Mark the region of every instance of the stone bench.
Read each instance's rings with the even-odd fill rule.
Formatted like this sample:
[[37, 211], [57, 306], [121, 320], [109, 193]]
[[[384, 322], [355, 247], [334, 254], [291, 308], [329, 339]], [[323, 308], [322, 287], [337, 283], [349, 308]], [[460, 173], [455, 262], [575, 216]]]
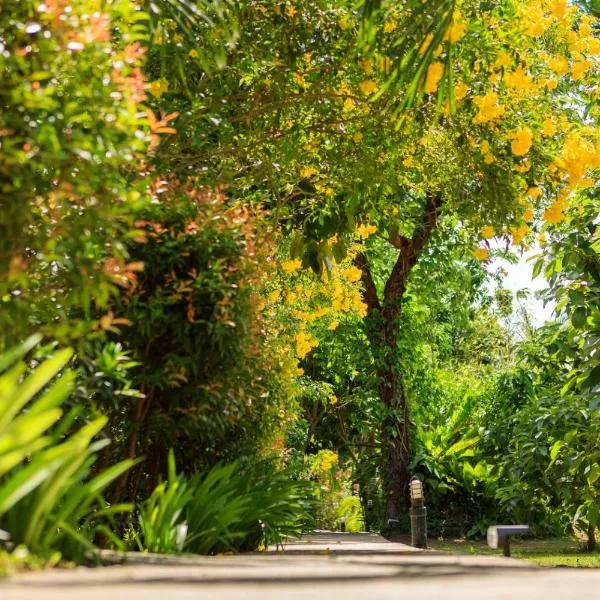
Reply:
[[509, 537], [512, 535], [517, 535], [529, 533], [529, 527], [526, 525], [498, 525], [494, 526], [490, 526], [487, 531], [487, 542], [489, 547], [496, 549], [502, 547], [504, 556], [510, 556], [510, 548]]

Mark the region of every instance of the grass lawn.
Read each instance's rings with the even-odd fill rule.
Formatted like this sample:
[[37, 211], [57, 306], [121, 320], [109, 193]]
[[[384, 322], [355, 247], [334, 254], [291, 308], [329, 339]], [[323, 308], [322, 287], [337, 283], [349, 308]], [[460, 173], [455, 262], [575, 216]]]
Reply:
[[[548, 567], [595, 568], [600, 567], [600, 550], [589, 553], [581, 550], [578, 540], [571, 538], [559, 538], [555, 539], [517, 539], [511, 540], [511, 557], [528, 560], [536, 563], [541, 566]], [[501, 555], [501, 550], [491, 550], [484, 541], [454, 540], [441, 540], [429, 539], [428, 543], [430, 548], [437, 551], [457, 553], [476, 554]]]

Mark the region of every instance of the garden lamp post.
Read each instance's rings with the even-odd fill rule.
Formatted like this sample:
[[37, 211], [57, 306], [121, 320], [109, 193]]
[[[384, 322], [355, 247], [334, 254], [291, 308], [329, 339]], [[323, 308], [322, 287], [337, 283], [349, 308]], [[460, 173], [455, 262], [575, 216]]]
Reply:
[[411, 531], [411, 546], [419, 548], [427, 548], [427, 510], [424, 504], [424, 495], [422, 482], [414, 476], [409, 483], [411, 505], [410, 509]]

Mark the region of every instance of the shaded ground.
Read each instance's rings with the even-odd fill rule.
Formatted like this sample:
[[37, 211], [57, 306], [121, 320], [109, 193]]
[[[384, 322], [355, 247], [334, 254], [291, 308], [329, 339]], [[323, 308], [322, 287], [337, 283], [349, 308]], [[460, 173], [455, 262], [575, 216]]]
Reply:
[[541, 569], [530, 563], [494, 556], [415, 551], [401, 544], [392, 544], [376, 536], [361, 534], [330, 534], [318, 533], [286, 546], [286, 550], [234, 556], [196, 557], [132, 556], [125, 565], [92, 569], [57, 570], [24, 574], [0, 583], [0, 599], [5, 600], [107, 600], [158, 600], [209, 599], [230, 600], [247, 599], [268, 600], [323, 599], [332, 600], [358, 598], [369, 600], [415, 597], [426, 599], [464, 600], [529, 598], [597, 600], [600, 588], [600, 570]]

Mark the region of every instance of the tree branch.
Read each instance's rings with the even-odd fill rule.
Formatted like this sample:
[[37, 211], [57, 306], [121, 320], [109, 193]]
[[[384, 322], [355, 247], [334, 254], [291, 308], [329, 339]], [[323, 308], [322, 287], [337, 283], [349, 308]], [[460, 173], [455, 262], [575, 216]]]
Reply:
[[375, 311], [380, 311], [381, 307], [376, 288], [368, 261], [366, 256], [364, 253], [360, 253], [354, 258], [354, 263], [361, 271], [361, 281], [363, 285], [362, 296], [363, 296], [363, 300], [367, 306], [368, 314], [370, 315]]
[[416, 263], [438, 222], [438, 210], [442, 203], [441, 194], [428, 192], [426, 198], [422, 222], [410, 240], [400, 235], [393, 236], [390, 241], [399, 251], [398, 258], [389, 277], [385, 287], [384, 296], [385, 303], [398, 301], [406, 290], [407, 279], [410, 272]]

